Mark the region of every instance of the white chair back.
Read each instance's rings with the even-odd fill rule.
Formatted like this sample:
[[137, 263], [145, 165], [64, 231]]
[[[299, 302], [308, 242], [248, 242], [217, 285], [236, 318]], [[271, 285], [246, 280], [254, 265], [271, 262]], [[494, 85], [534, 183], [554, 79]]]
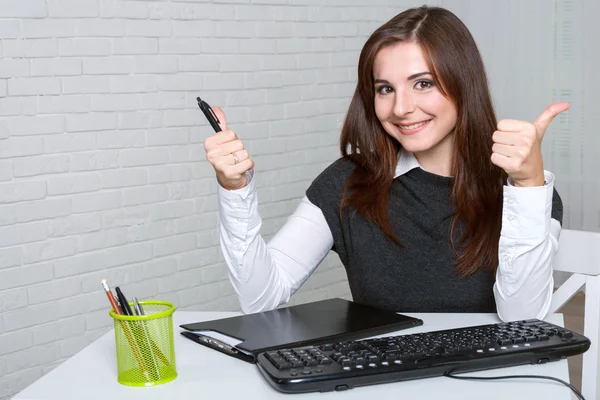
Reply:
[[553, 294], [550, 313], [554, 313], [559, 309], [576, 294], [578, 290], [585, 286], [584, 332], [581, 332], [591, 340], [591, 348], [583, 355], [582, 378], [582, 394], [587, 399], [600, 400], [599, 384], [600, 380], [600, 370], [598, 365], [600, 360], [600, 348], [599, 344], [600, 338], [600, 233], [579, 231], [567, 229], [562, 229], [559, 240], [559, 248], [553, 269], [557, 271], [567, 272], [572, 274]]

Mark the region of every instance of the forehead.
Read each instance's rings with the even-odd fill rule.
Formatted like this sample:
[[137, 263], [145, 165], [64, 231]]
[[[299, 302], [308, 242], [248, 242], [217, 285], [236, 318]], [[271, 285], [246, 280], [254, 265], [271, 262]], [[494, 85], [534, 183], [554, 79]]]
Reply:
[[382, 48], [376, 55], [373, 67], [374, 79], [384, 79], [391, 82], [394, 81], [404, 80], [411, 75], [418, 73], [430, 71], [426, 62], [424, 54], [419, 45], [413, 42], [399, 42]]

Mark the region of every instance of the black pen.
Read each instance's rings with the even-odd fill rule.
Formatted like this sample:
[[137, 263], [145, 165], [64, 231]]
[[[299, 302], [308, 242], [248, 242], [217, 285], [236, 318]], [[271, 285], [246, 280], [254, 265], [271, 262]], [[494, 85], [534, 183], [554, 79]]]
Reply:
[[220, 121], [210, 106], [204, 101], [199, 97], [197, 97], [198, 106], [204, 114], [210, 124], [215, 131], [215, 132], [219, 132], [223, 129], [219, 126]]
[[134, 314], [131, 309], [127, 300], [122, 292], [118, 286], [115, 289], [118, 298], [123, 312], [123, 314], [130, 316], [134, 315]]

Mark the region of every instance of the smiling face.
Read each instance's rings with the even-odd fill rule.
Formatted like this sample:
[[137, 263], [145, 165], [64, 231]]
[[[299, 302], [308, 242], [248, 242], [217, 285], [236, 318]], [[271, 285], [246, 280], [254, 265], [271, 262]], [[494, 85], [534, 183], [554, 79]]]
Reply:
[[401, 146], [406, 150], [413, 153], [425, 170], [442, 175], [449, 175], [452, 156], [452, 132], [456, 124], [457, 112], [454, 104], [439, 91], [435, 83], [420, 46], [412, 42], [399, 42], [382, 48], [377, 54], [373, 65], [375, 98], [374, 102], [376, 114], [386, 132], [400, 142]]

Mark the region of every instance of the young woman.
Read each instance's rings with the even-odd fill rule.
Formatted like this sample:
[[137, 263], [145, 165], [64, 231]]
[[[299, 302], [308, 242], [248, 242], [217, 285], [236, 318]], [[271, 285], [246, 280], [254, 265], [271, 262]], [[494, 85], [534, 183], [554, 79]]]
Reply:
[[311, 184], [294, 214], [267, 244], [261, 237], [253, 164], [241, 140], [225, 126], [225, 114], [216, 108], [223, 130], [204, 141], [208, 159], [214, 167], [219, 183], [221, 245], [244, 313], [270, 310], [285, 302], [303, 284], [331, 249], [337, 253], [344, 265], [354, 301], [400, 312], [497, 312], [501, 320], [543, 318], [548, 310], [553, 289], [552, 268], [562, 221], [562, 202], [553, 188], [554, 175], [544, 170], [540, 143], [551, 120], [570, 106], [565, 103], [553, 103], [533, 122], [510, 120], [496, 121], [482, 60], [470, 32], [454, 14], [439, 7], [423, 7], [406, 10], [377, 29], [366, 42], [359, 57], [357, 86], [340, 137], [342, 157], [325, 169]]

